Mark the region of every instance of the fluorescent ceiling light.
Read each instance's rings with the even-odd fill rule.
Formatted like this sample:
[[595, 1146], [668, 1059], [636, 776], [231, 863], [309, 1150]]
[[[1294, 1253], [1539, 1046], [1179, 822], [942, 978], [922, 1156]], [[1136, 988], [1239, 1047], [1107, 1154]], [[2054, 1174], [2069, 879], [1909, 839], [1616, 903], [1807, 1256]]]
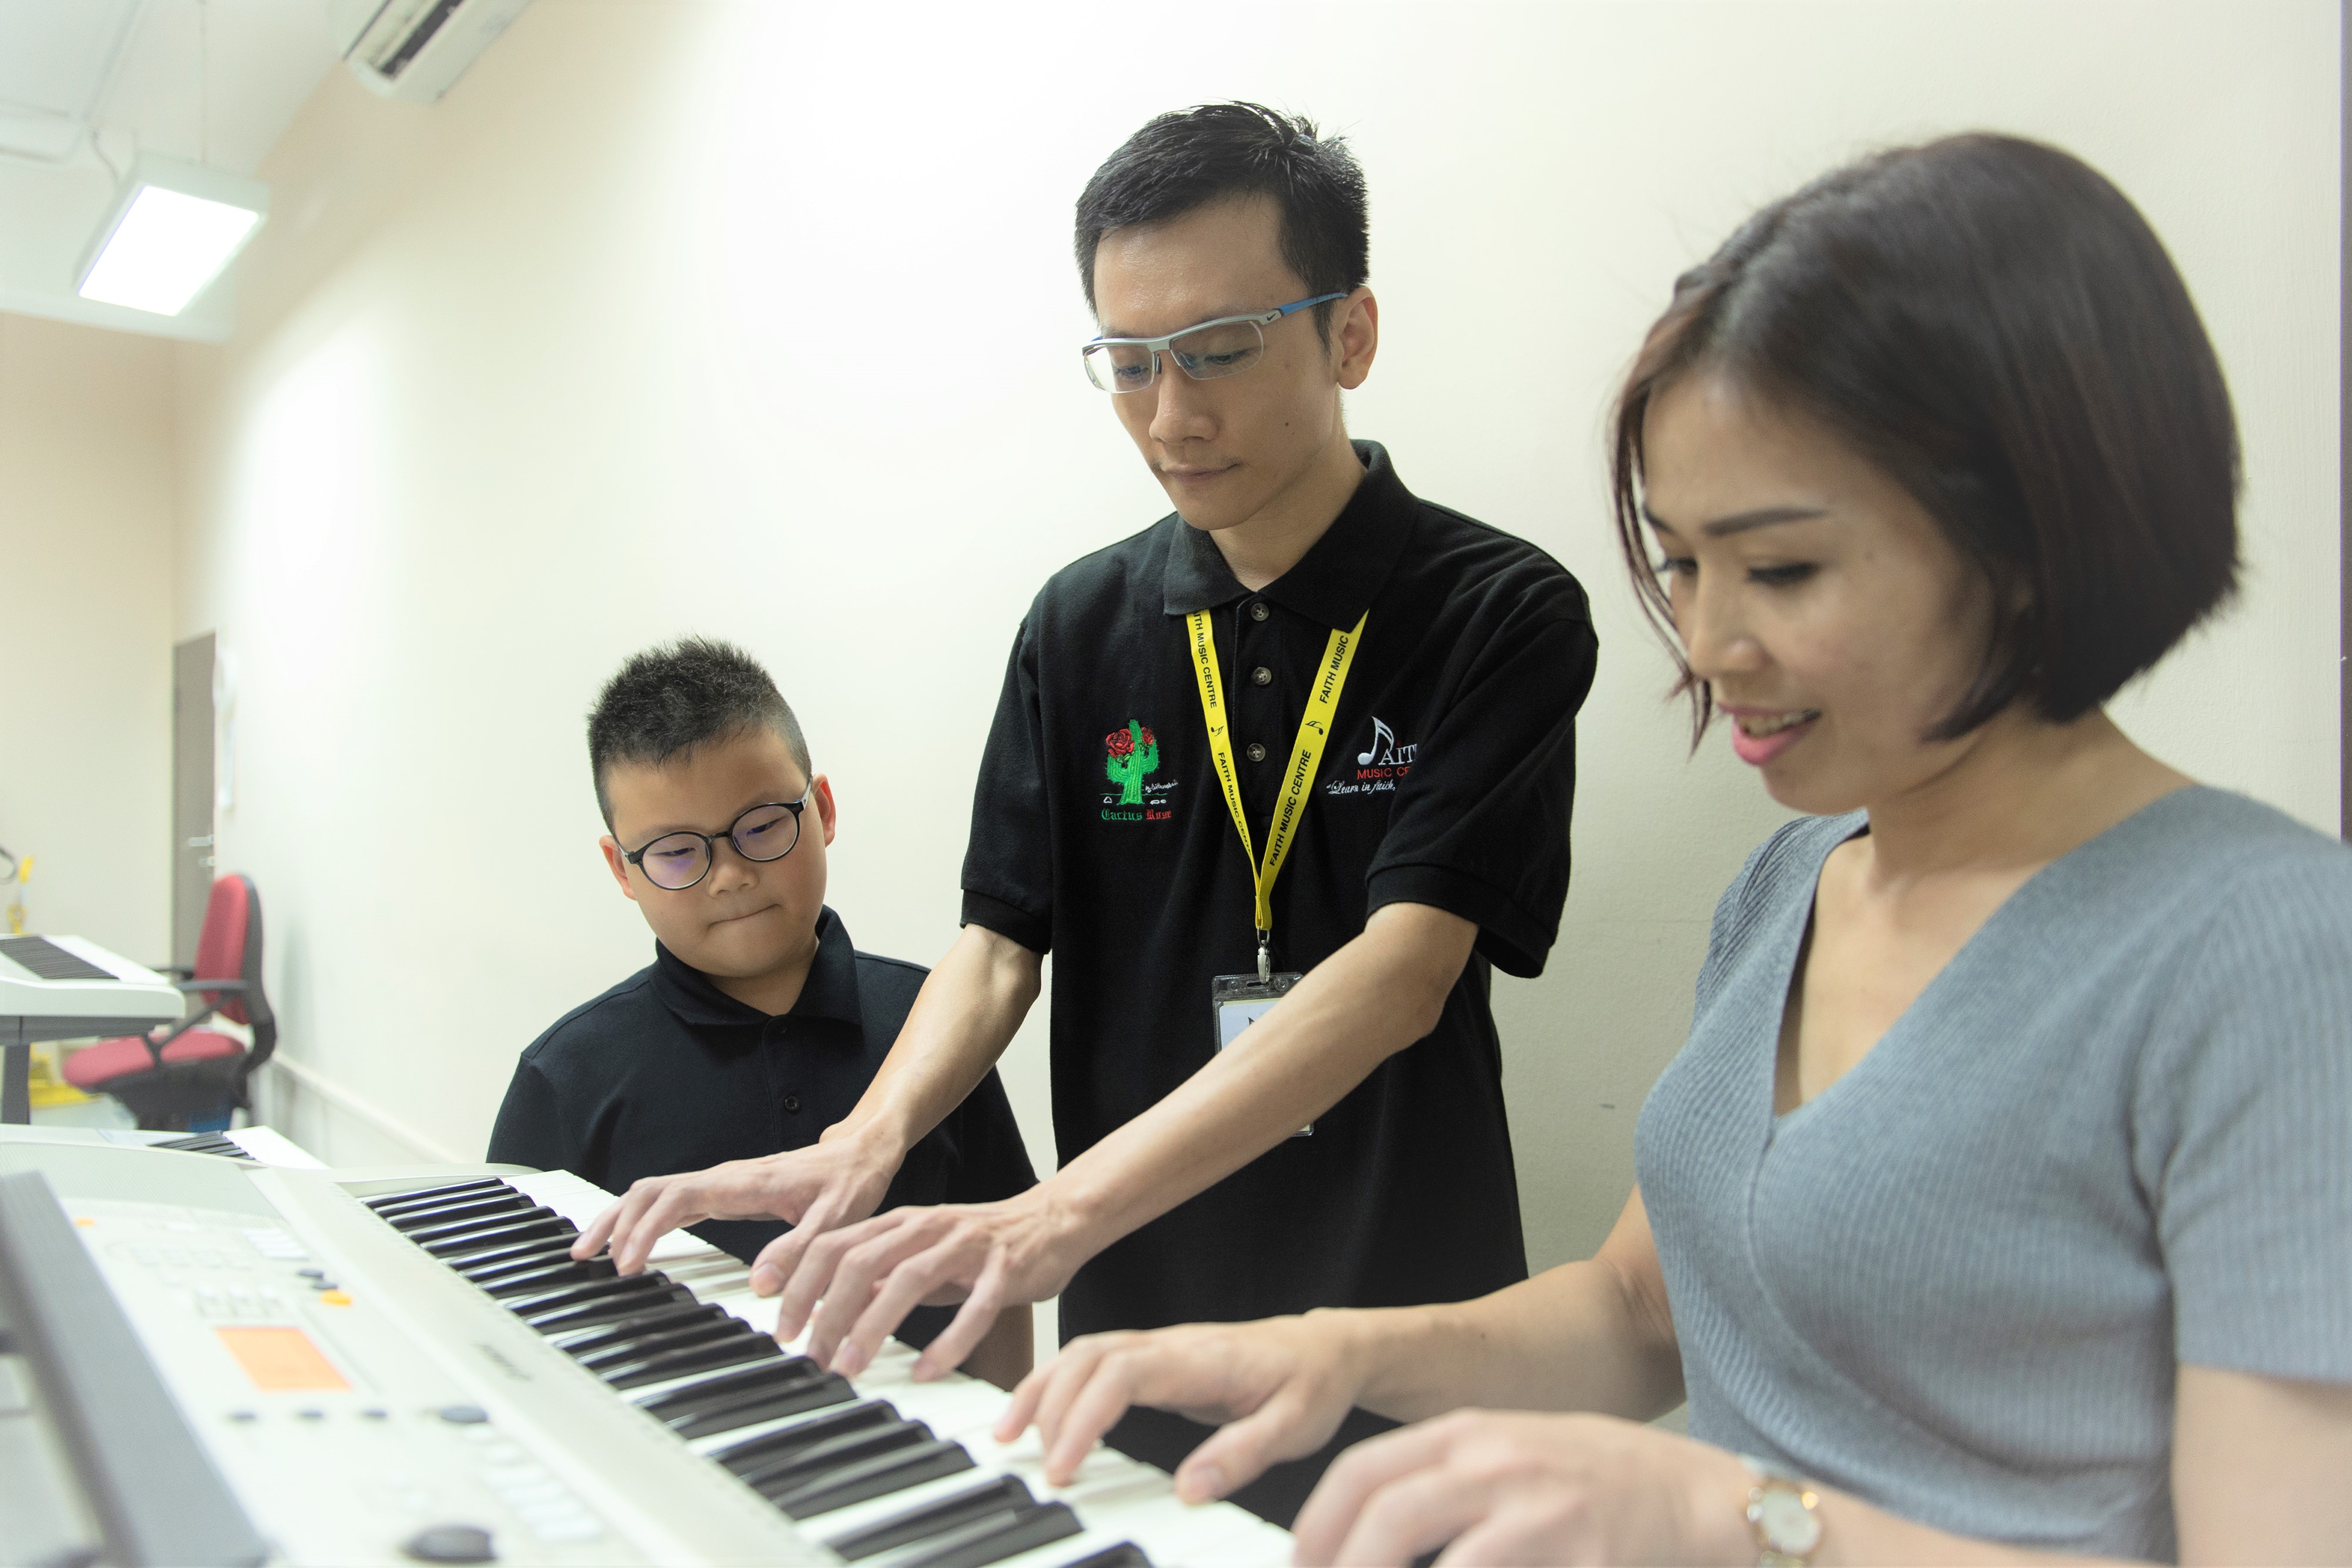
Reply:
[[134, 164], [88, 253], [77, 287], [82, 298], [166, 316], [175, 315], [208, 286], [244, 246], [268, 214], [268, 185], [208, 167], [143, 154]]

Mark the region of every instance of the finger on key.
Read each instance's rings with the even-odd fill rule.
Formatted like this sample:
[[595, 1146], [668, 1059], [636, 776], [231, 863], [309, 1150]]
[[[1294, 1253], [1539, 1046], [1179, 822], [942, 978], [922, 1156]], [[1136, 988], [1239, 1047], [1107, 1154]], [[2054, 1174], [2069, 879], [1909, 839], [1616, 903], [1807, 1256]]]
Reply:
[[[814, 1322], [814, 1333], [827, 1343], [833, 1369], [846, 1376], [855, 1376], [870, 1364], [888, 1332], [862, 1332], [860, 1327], [895, 1272], [924, 1251], [922, 1228], [911, 1224], [892, 1228], [849, 1249], [835, 1270], [834, 1282]], [[933, 1282], [910, 1279], [918, 1290], [908, 1306], [919, 1302]], [[896, 1316], [902, 1319], [908, 1307], [900, 1307]], [[896, 1318], [887, 1327], [897, 1327]]]
[[[1007, 1303], [1005, 1279], [1008, 1267], [1002, 1250], [991, 1254], [950, 1324], [920, 1353], [910, 1374], [916, 1382], [931, 1381], [961, 1365], [993, 1327], [999, 1313]], [[919, 1296], [909, 1305], [922, 1304]], [[895, 1320], [885, 1333], [897, 1328]]]
[[791, 1228], [772, 1239], [755, 1257], [751, 1282], [754, 1293], [762, 1297], [779, 1295], [792, 1278], [811, 1241], [837, 1227], [841, 1205], [821, 1197]]
[[1081, 1387], [1076, 1388], [1057, 1416], [1045, 1458], [1046, 1477], [1055, 1485], [1066, 1485], [1097, 1443], [1139, 1399], [1139, 1359], [1150, 1353], [1140, 1349], [1111, 1350], [1099, 1359]]
[[626, 1197], [614, 1201], [601, 1211], [581, 1233], [570, 1250], [570, 1256], [576, 1260], [583, 1260], [596, 1255], [612, 1237], [616, 1224], [626, 1206]]

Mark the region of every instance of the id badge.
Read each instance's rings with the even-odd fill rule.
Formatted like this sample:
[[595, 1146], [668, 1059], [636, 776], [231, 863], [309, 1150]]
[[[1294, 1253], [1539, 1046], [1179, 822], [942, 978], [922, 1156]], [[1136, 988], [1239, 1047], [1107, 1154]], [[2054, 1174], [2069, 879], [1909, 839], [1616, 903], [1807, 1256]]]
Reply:
[[[1212, 982], [1213, 1016], [1217, 1051], [1222, 1051], [1236, 1044], [1249, 1027], [1265, 1015], [1276, 1002], [1303, 978], [1302, 974], [1276, 972], [1262, 979], [1256, 974], [1216, 976]], [[1312, 1124], [1289, 1135], [1295, 1138], [1313, 1135]]]

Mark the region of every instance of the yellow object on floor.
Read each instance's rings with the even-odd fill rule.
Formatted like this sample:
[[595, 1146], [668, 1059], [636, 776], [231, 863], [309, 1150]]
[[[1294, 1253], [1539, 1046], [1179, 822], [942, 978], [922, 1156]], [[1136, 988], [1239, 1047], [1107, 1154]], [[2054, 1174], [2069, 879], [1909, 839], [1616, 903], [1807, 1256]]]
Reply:
[[40, 1042], [31, 1046], [29, 1077], [30, 1104], [37, 1109], [87, 1103], [97, 1098], [82, 1092], [64, 1081], [60, 1074], [60, 1047], [58, 1042]]

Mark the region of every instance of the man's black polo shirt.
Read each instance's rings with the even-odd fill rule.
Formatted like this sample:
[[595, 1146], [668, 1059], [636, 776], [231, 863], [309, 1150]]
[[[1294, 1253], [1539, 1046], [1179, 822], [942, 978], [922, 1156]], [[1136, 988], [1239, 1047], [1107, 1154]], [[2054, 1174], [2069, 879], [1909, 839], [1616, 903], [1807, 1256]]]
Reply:
[[1575, 716], [1593, 676], [1596, 644], [1582, 589], [1536, 547], [1408, 493], [1379, 445], [1357, 443], [1368, 472], [1339, 518], [1295, 568], [1256, 594], [1240, 586], [1210, 538], [1174, 517], [1057, 572], [1035, 599], [1017, 638], [982, 764], [964, 874], [963, 918], [1054, 956], [1051, 1030], [1055, 1131], [1064, 1164], [1168, 1094], [1213, 1056], [1211, 977], [1255, 970], [1252, 875], [1212, 767], [1183, 617], [1211, 608], [1251, 832], [1261, 851], [1285, 764], [1329, 633], [1370, 612], [1318, 778], [1274, 894], [1275, 967], [1307, 971], [1360, 933], [1370, 912], [1395, 902], [1433, 904], [1478, 925], [1477, 948], [1430, 1037], [1391, 1057], [1313, 1126], [1107, 1250], [1080, 1269], [1060, 1300], [1063, 1335], [1299, 1312], [1317, 1305], [1387, 1306], [1468, 1299], [1527, 1274], [1487, 966], [1534, 977], [1555, 938], [1569, 877]]
[[[491, 1134], [489, 1161], [568, 1170], [617, 1195], [640, 1177], [678, 1173], [803, 1146], [851, 1111], [887, 1054], [928, 972], [920, 967], [856, 951], [838, 916], [827, 907], [818, 920], [819, 947], [800, 997], [788, 1013], [772, 1018], [727, 995], [657, 942], [655, 963], [560, 1019], [523, 1052]], [[880, 1207], [986, 1202], [1008, 1197], [1034, 1185], [1034, 1176], [1000, 1081], [992, 1071], [957, 1110], [909, 1152]], [[747, 1260], [788, 1226], [780, 1221], [706, 1221], [694, 1233]], [[919, 1309], [898, 1332], [909, 1343], [925, 1344], [951, 1320], [953, 1308]]]

